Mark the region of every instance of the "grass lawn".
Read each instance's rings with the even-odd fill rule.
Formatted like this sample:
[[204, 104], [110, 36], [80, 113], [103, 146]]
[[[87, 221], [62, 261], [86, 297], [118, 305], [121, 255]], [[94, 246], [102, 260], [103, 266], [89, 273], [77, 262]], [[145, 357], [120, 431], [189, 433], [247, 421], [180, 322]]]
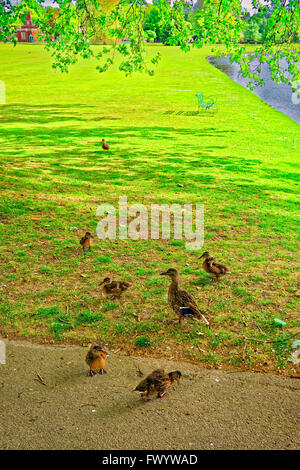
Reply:
[[[50, 68], [51, 60], [41, 45], [20, 45], [16, 47], [0, 44], [0, 79], [6, 83], [6, 104], [0, 107], [1, 188], [0, 206], [1, 266], [0, 297], [0, 332], [9, 337], [23, 337], [43, 342], [49, 341], [85, 344], [100, 337], [113, 349], [136, 355], [162, 356], [200, 363], [213, 367], [233, 367], [296, 374], [295, 367], [289, 360], [299, 327], [297, 278], [297, 199], [299, 175], [299, 125], [271, 107], [213, 67], [206, 60], [209, 50], [194, 50], [187, 55], [174, 47], [160, 47], [163, 57], [154, 77], [138, 74], [126, 79], [116, 68], [102, 75], [97, 72], [93, 61], [80, 62], [65, 76]], [[96, 208], [105, 202], [118, 206], [118, 197], [127, 195], [129, 204], [176, 203], [199, 203], [205, 206], [205, 249], [230, 268], [230, 274], [215, 284], [201, 268], [199, 253], [186, 250], [183, 242], [174, 240], [104, 241], [96, 239], [92, 252], [84, 257], [78, 242], [87, 229], [94, 233], [97, 225]], [[211, 321], [209, 329], [202, 324], [186, 321], [180, 326], [171, 323], [175, 317], [167, 302], [169, 280], [158, 273], [174, 266], [180, 271], [181, 286], [192, 293]], [[99, 283], [106, 276], [135, 283], [118, 303], [109, 301], [100, 294]], [[217, 99], [218, 113], [197, 116], [195, 94], [200, 91]], [[110, 143], [112, 149], [104, 154], [100, 145], [102, 137]], [[275, 326], [274, 317], [286, 321], [286, 327]]]

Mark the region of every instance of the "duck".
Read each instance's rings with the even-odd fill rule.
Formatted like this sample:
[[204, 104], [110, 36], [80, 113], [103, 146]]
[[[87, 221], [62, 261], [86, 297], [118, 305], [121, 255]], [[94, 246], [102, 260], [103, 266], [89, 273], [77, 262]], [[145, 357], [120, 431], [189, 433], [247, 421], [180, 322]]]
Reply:
[[91, 251], [91, 247], [93, 236], [90, 232], [86, 232], [84, 236], [81, 238], [80, 243], [82, 246], [83, 252], [87, 251]]
[[171, 268], [164, 272], [160, 273], [160, 275], [165, 275], [171, 278], [171, 282], [168, 293], [168, 300], [169, 304], [173, 310], [178, 316], [178, 323], [181, 324], [182, 318], [186, 317], [191, 318], [195, 320], [200, 320], [208, 326], [209, 322], [202, 312], [199, 308], [193, 296], [189, 293], [185, 291], [180, 289], [179, 284], [179, 274], [177, 269]]
[[111, 296], [113, 301], [115, 299], [119, 300], [122, 293], [126, 291], [130, 286], [131, 288], [131, 284], [125, 281], [113, 281], [108, 277], [106, 277], [100, 284], [102, 290], [107, 296]]
[[110, 149], [110, 145], [106, 142], [104, 138], [102, 140], [102, 146], [103, 150], [108, 150]]
[[200, 257], [199, 259], [205, 258], [204, 259], [204, 261], [202, 265], [203, 269], [208, 273], [213, 274], [215, 277], [215, 281], [219, 281], [219, 277], [223, 276], [229, 271], [227, 267], [223, 265], [216, 262], [214, 258], [210, 256], [209, 252], [205, 251]]
[[98, 373], [101, 375], [108, 372], [105, 369], [106, 364], [109, 353], [103, 349], [100, 345], [100, 344], [93, 342], [86, 356], [86, 362], [90, 368], [89, 373], [88, 371], [88, 376], [93, 376], [97, 374]]
[[181, 379], [182, 373], [178, 370], [167, 373], [164, 369], [156, 369], [138, 384], [133, 391], [141, 392], [141, 398], [145, 401], [149, 401], [151, 395], [157, 394], [157, 398], [163, 398], [166, 394], [166, 389], [172, 386]]

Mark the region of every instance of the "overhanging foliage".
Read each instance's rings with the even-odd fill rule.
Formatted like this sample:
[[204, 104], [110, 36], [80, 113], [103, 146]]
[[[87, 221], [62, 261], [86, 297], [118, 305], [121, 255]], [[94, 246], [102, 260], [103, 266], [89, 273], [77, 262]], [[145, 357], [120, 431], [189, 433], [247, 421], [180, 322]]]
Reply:
[[[123, 57], [118, 68], [128, 74], [145, 71], [151, 75], [154, 71], [154, 66], [159, 60], [159, 53], [148, 59], [144, 42], [155, 37], [156, 33], [146, 28], [145, 24], [148, 8], [144, 0], [56, 0], [57, 8], [43, 8], [43, 0], [25, 0], [17, 4], [11, 0], [2, 0], [0, 4], [0, 40], [11, 41], [16, 44], [15, 31], [24, 20], [29, 10], [33, 13], [35, 23], [39, 28], [46, 48], [51, 51], [53, 58], [53, 66], [64, 72], [81, 57], [85, 58], [95, 57], [99, 60], [98, 71], [105, 72], [114, 62], [117, 53]], [[275, 0], [266, 5], [254, 0], [252, 2], [257, 18], [267, 18], [268, 26], [265, 31], [262, 43], [253, 45], [250, 53], [241, 41], [246, 26], [240, 0], [204, 0], [193, 14], [192, 22], [187, 13], [188, 5], [182, 0], [176, 1], [172, 9], [166, 0], [156, 0], [154, 6], [156, 10], [155, 20], [165, 33], [161, 40], [165, 43], [178, 46], [187, 52], [193, 47], [201, 47], [206, 44], [212, 45], [212, 51], [218, 54], [230, 55], [230, 59], [239, 63], [243, 74], [251, 79], [250, 87], [264, 82], [260, 78], [260, 65], [253, 72], [251, 65], [253, 55], [257, 57], [259, 64], [268, 63], [274, 81], [293, 84], [295, 89], [299, 76], [299, 45], [294, 39], [300, 37], [300, 0]], [[105, 37], [109, 45], [100, 50], [92, 47], [96, 36]], [[215, 49], [213, 45], [222, 43], [224, 47]]]

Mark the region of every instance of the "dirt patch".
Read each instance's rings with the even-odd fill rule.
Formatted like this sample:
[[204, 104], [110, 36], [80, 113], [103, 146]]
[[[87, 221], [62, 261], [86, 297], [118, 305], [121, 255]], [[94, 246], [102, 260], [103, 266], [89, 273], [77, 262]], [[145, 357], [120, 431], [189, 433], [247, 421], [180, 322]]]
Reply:
[[[108, 375], [90, 378], [86, 376], [87, 368], [84, 361], [87, 348], [72, 346], [45, 346], [6, 340], [6, 365], [0, 365], [0, 386], [1, 402], [0, 449], [209, 449], [300, 449], [300, 444], [297, 438], [300, 385], [299, 380], [266, 374], [246, 372], [223, 372], [219, 370], [208, 370], [193, 364], [181, 363], [155, 358], [129, 357], [111, 353], [107, 367]], [[139, 380], [138, 368], [146, 375], [156, 367], [163, 367], [169, 370], [180, 369], [183, 374], [181, 382], [162, 399], [155, 398], [146, 404], [132, 390]], [[39, 382], [38, 373], [46, 385]]]

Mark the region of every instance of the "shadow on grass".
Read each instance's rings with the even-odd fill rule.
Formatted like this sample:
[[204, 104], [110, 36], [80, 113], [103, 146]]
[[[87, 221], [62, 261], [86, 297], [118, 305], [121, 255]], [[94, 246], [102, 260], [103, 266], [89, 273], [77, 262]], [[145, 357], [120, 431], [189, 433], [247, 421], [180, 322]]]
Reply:
[[78, 104], [70, 104], [66, 105], [50, 104], [40, 106], [38, 105], [30, 105], [19, 103], [15, 104], [7, 105], [0, 107], [0, 123], [21, 123], [42, 124], [72, 120], [77, 121], [82, 121], [97, 120], [101, 121], [108, 120], [114, 121], [120, 119], [116, 117], [102, 115], [97, 112], [97, 106]]
[[200, 286], [207, 286], [212, 284], [212, 278], [201, 278], [193, 281], [191, 281], [191, 285]]
[[[82, 184], [109, 184], [117, 186], [134, 184], [135, 180], [148, 181], [155, 179], [158, 187], [180, 193], [179, 184], [184, 184], [185, 190], [198, 195], [200, 185], [206, 185], [206, 191], [219, 192], [218, 186], [214, 186], [217, 177], [216, 168], [222, 175], [223, 183], [238, 188], [239, 192], [245, 194], [273, 190], [277, 180], [295, 180], [296, 174], [268, 168], [260, 168], [261, 176], [273, 180], [271, 184], [261, 186], [257, 181], [256, 169], [262, 162], [258, 159], [246, 159], [245, 156], [215, 155], [216, 150], [222, 151], [227, 148], [223, 143], [224, 139], [234, 136], [236, 131], [230, 129], [220, 130], [213, 126], [204, 126], [198, 129], [188, 127], [178, 128], [164, 125], [115, 127], [107, 123], [120, 118], [97, 114], [97, 107], [77, 104], [67, 105], [48, 104], [43, 106], [36, 106], [18, 103], [14, 105], [7, 105], [0, 108], [0, 121], [10, 125], [0, 129], [1, 154], [3, 163], [3, 174], [0, 178], [15, 188], [56, 193], [80, 189]], [[104, 136], [111, 145], [111, 150], [105, 154], [101, 147], [101, 140]], [[99, 126], [91, 122], [88, 126], [81, 127], [81, 122], [98, 118]], [[241, 181], [239, 173], [244, 173], [248, 176]], [[70, 124], [54, 125], [67, 120]], [[294, 192], [284, 187], [285, 192]]]
[[216, 113], [216, 111], [212, 111], [212, 110], [206, 112], [204, 111], [185, 111], [181, 110], [177, 111], [173, 110], [168, 110], [163, 113], [165, 115], [174, 115], [192, 117], [192, 116], [205, 117], [213, 117]]

